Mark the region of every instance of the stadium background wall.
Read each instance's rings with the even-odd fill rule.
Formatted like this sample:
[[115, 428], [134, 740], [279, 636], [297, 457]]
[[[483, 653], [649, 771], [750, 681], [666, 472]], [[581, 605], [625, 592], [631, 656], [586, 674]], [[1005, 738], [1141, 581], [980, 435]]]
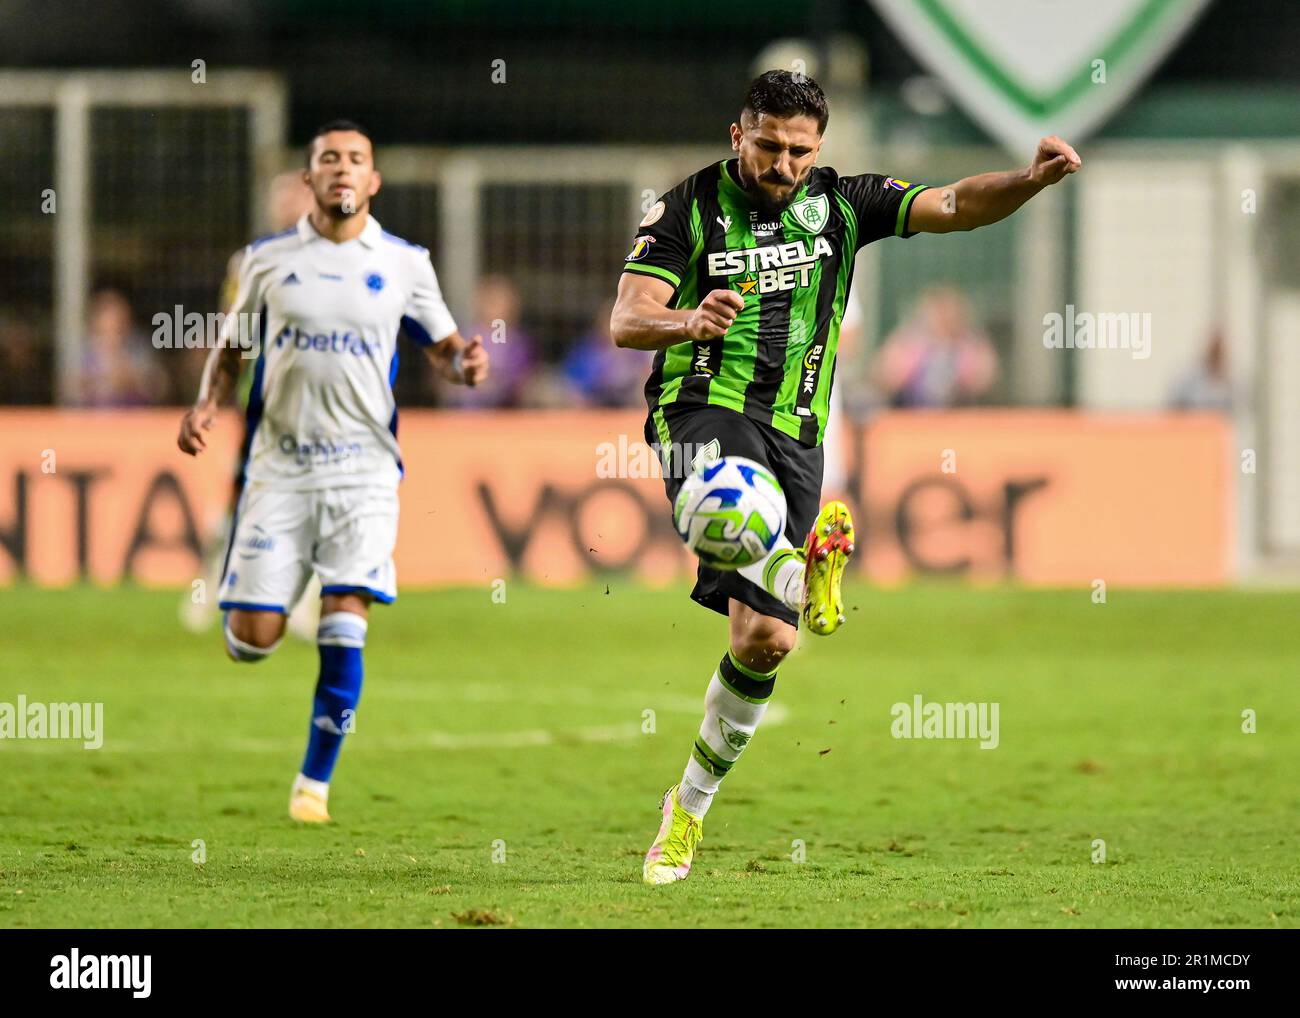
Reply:
[[[931, 575], [1048, 585], [1217, 585], [1233, 579], [1235, 471], [1230, 426], [1213, 415], [1082, 414], [1047, 409], [883, 415], [848, 436], [847, 495], [858, 514], [865, 552], [854, 561], [871, 579], [885, 584]], [[641, 414], [630, 412], [466, 414], [416, 410], [403, 414], [400, 437], [406, 466], [397, 557], [399, 580], [406, 589], [454, 584], [488, 586], [496, 577], [519, 576], [544, 585], [568, 585], [598, 574], [628, 572], [656, 585], [687, 577], [694, 564], [673, 532], [660, 479], [644, 467], [654, 459], [640, 446]], [[201, 577], [203, 544], [219, 539], [241, 430], [233, 414], [220, 422], [204, 456], [190, 461], [175, 449], [176, 411], [0, 411], [0, 583], [188, 586]]]

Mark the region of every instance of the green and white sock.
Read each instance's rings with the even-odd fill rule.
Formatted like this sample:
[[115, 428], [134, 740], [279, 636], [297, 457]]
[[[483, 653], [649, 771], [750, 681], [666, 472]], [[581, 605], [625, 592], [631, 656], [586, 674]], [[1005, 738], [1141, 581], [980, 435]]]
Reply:
[[741, 664], [730, 650], [722, 659], [709, 684], [705, 700], [705, 715], [679, 788], [678, 797], [682, 807], [701, 818], [707, 811], [723, 777], [730, 771], [751, 739], [766, 710], [774, 688], [776, 672], [760, 673]]
[[804, 590], [803, 580], [804, 568], [804, 558], [783, 533], [773, 549], [762, 561], [741, 568], [737, 571], [747, 579], [756, 584], [797, 612], [801, 609]]

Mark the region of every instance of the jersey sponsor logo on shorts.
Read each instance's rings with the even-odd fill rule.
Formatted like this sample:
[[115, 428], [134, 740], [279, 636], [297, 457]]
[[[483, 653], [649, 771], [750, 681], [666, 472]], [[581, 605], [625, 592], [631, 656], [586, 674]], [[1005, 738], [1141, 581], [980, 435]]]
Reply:
[[256, 557], [263, 551], [272, 551], [275, 547], [275, 539], [260, 526], [254, 525], [252, 534], [240, 543], [240, 549], [238, 554], [241, 559], [248, 560]]
[[828, 218], [829, 200], [827, 195], [821, 194], [803, 199], [789, 207], [790, 214], [797, 224], [812, 233], [820, 233], [825, 226]]
[[309, 334], [292, 326], [285, 326], [277, 336], [274, 345], [279, 348], [289, 344], [300, 351], [312, 350], [330, 353], [349, 353], [355, 356], [368, 356], [382, 352], [377, 349], [378, 344], [372, 344], [363, 337], [351, 331], [346, 331], [341, 334], [335, 330], [328, 333]]
[[635, 238], [634, 245], [625, 260], [629, 262], [637, 261], [645, 257], [649, 253], [650, 247], [655, 241], [654, 237], [647, 235], [643, 235]]
[[697, 472], [710, 464], [717, 462], [721, 458], [719, 438], [715, 438], [699, 448], [691, 463], [693, 472]]
[[652, 225], [660, 219], [664, 213], [666, 206], [664, 200], [659, 200], [648, 210], [645, 216], [638, 225], [643, 228]]
[[901, 191], [906, 191], [913, 186], [911, 182], [906, 181], [891, 177], [887, 177], [883, 182], [883, 186], [895, 189]]
[[711, 253], [708, 257], [707, 264], [709, 274], [715, 276], [746, 275], [745, 283], [751, 278], [756, 278], [757, 285], [741, 292], [752, 292], [755, 288], [759, 294], [763, 294], [809, 286], [813, 267], [822, 257], [833, 254], [831, 243], [825, 237], [819, 236], [811, 241], [798, 241]]

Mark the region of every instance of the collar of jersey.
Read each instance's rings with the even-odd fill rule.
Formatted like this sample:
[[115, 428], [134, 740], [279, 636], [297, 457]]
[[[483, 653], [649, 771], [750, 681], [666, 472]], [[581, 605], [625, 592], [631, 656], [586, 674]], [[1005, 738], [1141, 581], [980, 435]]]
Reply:
[[[738, 163], [738, 160], [721, 160], [720, 165], [720, 172], [721, 186], [737, 199], [751, 208], [756, 207], [745, 190], [733, 176], [729, 164], [734, 161]], [[809, 183], [805, 182], [786, 206], [787, 210], [792, 205], [806, 197]]]
[[[365, 247], [372, 249], [377, 245], [382, 236], [382, 227], [374, 217], [368, 215], [366, 225], [356, 239]], [[304, 214], [299, 220], [296, 228], [301, 243], [306, 244], [318, 239], [325, 240], [311, 223], [309, 214]]]

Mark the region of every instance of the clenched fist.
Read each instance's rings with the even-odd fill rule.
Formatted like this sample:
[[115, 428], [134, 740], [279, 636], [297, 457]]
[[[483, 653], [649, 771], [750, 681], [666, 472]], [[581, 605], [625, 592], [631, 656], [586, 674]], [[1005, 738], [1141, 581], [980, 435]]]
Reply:
[[1041, 139], [1029, 170], [1030, 179], [1036, 184], [1043, 186], [1054, 184], [1068, 174], [1073, 173], [1081, 168], [1081, 160], [1076, 151], [1060, 137], [1053, 135]]
[[692, 312], [687, 320], [686, 333], [691, 340], [700, 341], [712, 340], [723, 336], [744, 306], [744, 298], [734, 291], [727, 289], [717, 289], [710, 292]]

